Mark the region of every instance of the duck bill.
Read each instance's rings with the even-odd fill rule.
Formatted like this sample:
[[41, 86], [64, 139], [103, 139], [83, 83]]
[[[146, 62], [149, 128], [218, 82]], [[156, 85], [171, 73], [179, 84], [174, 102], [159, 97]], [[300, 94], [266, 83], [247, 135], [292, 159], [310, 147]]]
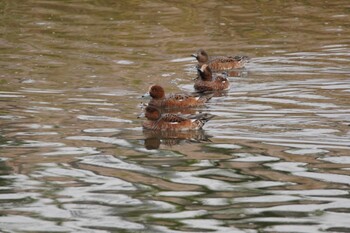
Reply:
[[142, 98], [150, 98], [151, 97], [149, 92], [145, 93], [143, 96], [142, 94]]
[[136, 117], [139, 118], [144, 118], [145, 116], [145, 114], [146, 113], [142, 112]]

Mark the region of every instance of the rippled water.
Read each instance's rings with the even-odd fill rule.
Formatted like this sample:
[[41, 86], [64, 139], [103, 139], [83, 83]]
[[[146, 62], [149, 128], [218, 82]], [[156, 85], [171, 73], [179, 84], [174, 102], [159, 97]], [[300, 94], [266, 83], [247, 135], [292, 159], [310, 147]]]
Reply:
[[[350, 44], [350, 3], [344, 0], [326, 1], [162, 1], [111, 1], [105, 0], [69, 1], [45, 0], [33, 1], [4, 0], [0, 2], [1, 17], [0, 98], [0, 231], [7, 232], [161, 232], [170, 233], [203, 232], [350, 232], [350, 155]], [[230, 73], [231, 88], [226, 95], [214, 98], [204, 107], [192, 110], [192, 112], [208, 112], [216, 115], [200, 132], [162, 133], [143, 132], [141, 127], [142, 119], [138, 119], [143, 94], [151, 83], [160, 83], [169, 92], [193, 91], [193, 79], [196, 75], [194, 58], [189, 57], [199, 48], [205, 48], [212, 54], [244, 54], [253, 58], [244, 70]]]

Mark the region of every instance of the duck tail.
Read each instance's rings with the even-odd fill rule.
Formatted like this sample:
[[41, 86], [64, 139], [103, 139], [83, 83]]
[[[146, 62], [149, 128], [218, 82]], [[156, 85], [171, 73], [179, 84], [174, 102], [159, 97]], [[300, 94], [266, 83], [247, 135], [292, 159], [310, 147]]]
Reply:
[[215, 115], [208, 113], [202, 113], [198, 115], [198, 119], [204, 122], [206, 122], [210, 120], [215, 117]]
[[197, 115], [196, 114], [196, 118], [195, 121], [199, 129], [201, 129], [204, 125], [207, 122], [214, 117], [216, 116], [208, 113], [202, 113]]
[[234, 59], [242, 63], [248, 63], [250, 59], [250, 57], [246, 56], [235, 56]]
[[211, 91], [212, 92], [207, 91], [207, 92], [198, 93], [200, 94], [200, 99], [204, 102], [206, 102], [210, 100], [214, 95], [215, 94]]

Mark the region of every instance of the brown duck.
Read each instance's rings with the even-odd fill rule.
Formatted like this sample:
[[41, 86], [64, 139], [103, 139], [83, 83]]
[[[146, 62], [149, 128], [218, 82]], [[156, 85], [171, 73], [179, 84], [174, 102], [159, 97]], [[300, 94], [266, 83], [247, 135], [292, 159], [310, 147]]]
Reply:
[[159, 85], [153, 85], [149, 87], [149, 92], [142, 96], [144, 97], [149, 95], [152, 99], [150, 100], [149, 105], [154, 105], [155, 107], [162, 108], [184, 108], [195, 107], [204, 105], [207, 101], [211, 99], [213, 95], [211, 94], [201, 94], [195, 93], [191, 94], [183, 93], [178, 93], [166, 95], [165, 94], [164, 88]]
[[204, 64], [208, 64], [211, 70], [215, 71], [226, 70], [234, 69], [239, 68], [243, 68], [248, 61], [249, 63], [249, 57], [245, 56], [221, 56], [209, 57], [209, 56], [205, 50], [201, 49], [199, 49], [196, 54], [194, 54], [190, 55], [194, 57], [197, 59], [199, 68]]
[[222, 91], [227, 90], [230, 88], [230, 84], [228, 79], [227, 78], [220, 75], [214, 78], [211, 70], [207, 64], [203, 64], [200, 68], [197, 68], [199, 76], [195, 81], [194, 87], [197, 92], [203, 92]]
[[171, 131], [178, 131], [197, 130], [201, 129], [205, 123], [215, 116], [207, 113], [203, 113], [194, 115], [190, 115], [170, 114], [171, 113], [162, 114], [158, 108], [153, 106], [147, 106], [145, 110], [145, 116], [147, 119], [142, 125], [144, 129], [150, 130]]

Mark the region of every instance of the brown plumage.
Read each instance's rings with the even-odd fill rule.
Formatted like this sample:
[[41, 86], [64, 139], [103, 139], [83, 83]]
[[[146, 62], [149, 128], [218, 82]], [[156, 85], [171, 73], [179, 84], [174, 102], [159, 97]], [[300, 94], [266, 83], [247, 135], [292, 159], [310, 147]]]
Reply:
[[194, 87], [196, 91], [201, 92], [220, 91], [227, 90], [231, 87], [230, 86], [229, 80], [225, 77], [219, 75], [214, 78], [211, 70], [207, 64], [203, 64], [198, 70], [199, 76], [195, 81]]
[[213, 96], [210, 94], [201, 95], [199, 94], [187, 94], [181, 93], [173, 94], [166, 96], [164, 90], [161, 86], [157, 85], [152, 85], [149, 89], [149, 94], [152, 98], [149, 103], [149, 105], [153, 105], [160, 108], [179, 108], [194, 107], [203, 105]]
[[186, 115], [170, 114], [162, 114], [158, 108], [154, 106], [147, 106], [145, 110], [145, 116], [147, 119], [143, 124], [143, 128], [150, 130], [172, 131], [191, 130], [197, 130], [202, 128], [207, 121], [208, 121], [215, 116], [210, 114], [205, 113], [194, 115], [184, 116]]
[[194, 57], [197, 59], [198, 63], [198, 68], [199, 68], [204, 64], [208, 64], [211, 70], [215, 71], [226, 70], [234, 69], [239, 68], [243, 68], [248, 61], [249, 63], [249, 57], [245, 56], [221, 56], [209, 57], [206, 51], [202, 49], [199, 49], [196, 54], [194, 54], [190, 55]]

